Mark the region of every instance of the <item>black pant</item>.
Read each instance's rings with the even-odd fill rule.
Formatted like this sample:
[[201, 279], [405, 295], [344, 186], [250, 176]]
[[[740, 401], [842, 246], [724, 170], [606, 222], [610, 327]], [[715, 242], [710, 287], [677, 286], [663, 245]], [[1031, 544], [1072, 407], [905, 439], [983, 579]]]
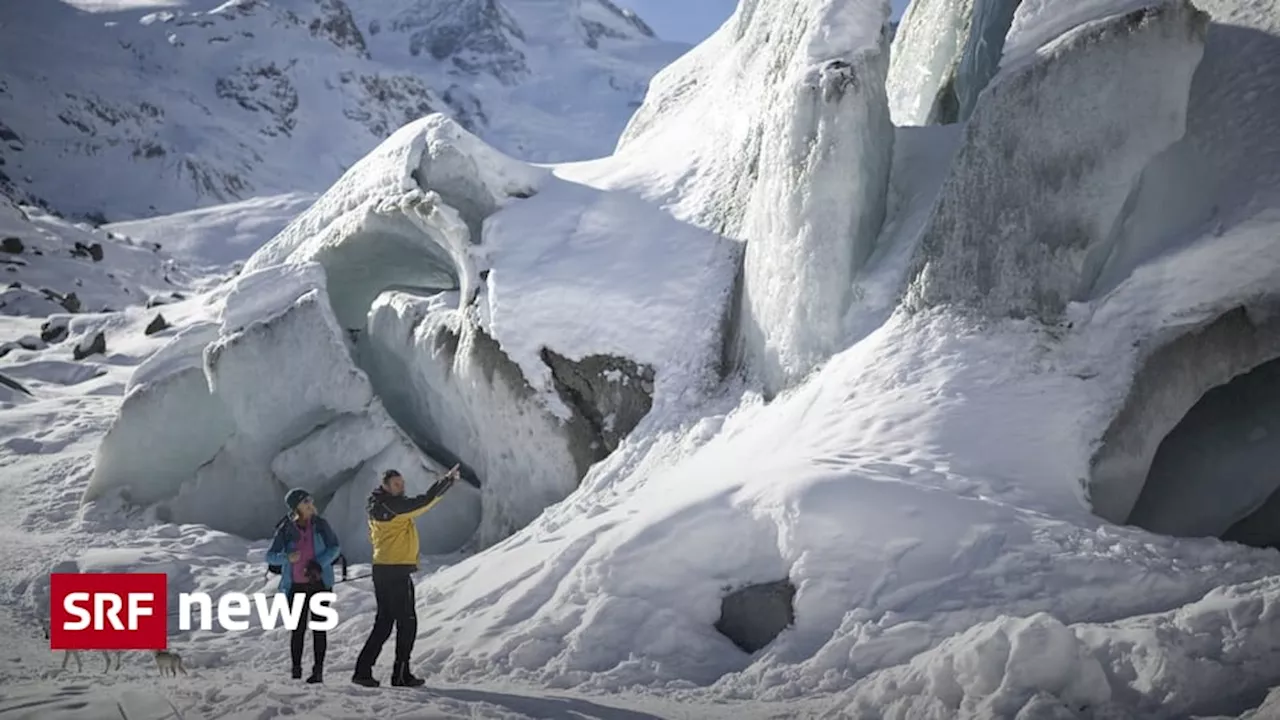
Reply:
[[416, 640], [417, 622], [414, 587], [412, 580], [413, 566], [382, 566], [374, 565], [372, 574], [377, 608], [374, 623], [369, 636], [357, 660], [355, 673], [360, 676], [371, 676], [373, 667], [394, 626], [396, 631], [395, 660], [397, 665], [408, 663]]
[[[292, 663], [294, 667], [300, 667], [307, 628], [309, 619], [316, 618], [311, 612], [308, 604], [312, 594], [330, 591], [320, 582], [295, 584], [291, 586], [289, 595], [291, 606], [295, 597], [302, 595], [303, 609], [298, 627], [291, 632], [291, 651]], [[313, 630], [313, 655], [315, 668], [322, 668], [327, 647], [327, 632], [322, 630]]]

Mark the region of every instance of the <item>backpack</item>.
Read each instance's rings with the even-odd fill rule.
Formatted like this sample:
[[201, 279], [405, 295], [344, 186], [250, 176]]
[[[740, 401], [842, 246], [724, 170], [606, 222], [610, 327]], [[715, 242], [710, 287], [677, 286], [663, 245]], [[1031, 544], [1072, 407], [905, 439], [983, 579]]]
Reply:
[[[345, 554], [341, 554], [335, 558], [334, 563], [341, 563], [342, 581], [346, 581], [348, 576], [347, 562], [345, 558]], [[269, 574], [280, 575], [282, 572], [282, 565], [268, 564], [267, 571]], [[275, 532], [279, 532], [280, 528], [286, 523], [291, 521], [290, 517], [287, 515], [275, 525]]]

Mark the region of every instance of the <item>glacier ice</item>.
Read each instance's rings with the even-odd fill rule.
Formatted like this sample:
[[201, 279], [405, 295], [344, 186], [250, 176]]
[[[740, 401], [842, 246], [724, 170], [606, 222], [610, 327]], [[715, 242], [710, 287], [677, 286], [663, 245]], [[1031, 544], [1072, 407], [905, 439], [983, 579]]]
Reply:
[[476, 258], [481, 237], [477, 231], [483, 219], [510, 198], [531, 196], [545, 172], [515, 161], [485, 145], [446, 116], [432, 115], [403, 127], [351, 168], [315, 203], [247, 261], [245, 273], [283, 263], [319, 262], [329, 276], [330, 301], [343, 328], [362, 329], [375, 296], [389, 287], [404, 286], [438, 290], [460, 288], [465, 303], [473, 298], [479, 282]]
[[[922, 237], [906, 302], [913, 308], [955, 303], [996, 315], [1056, 318], [1078, 291], [1088, 254], [1104, 246], [1140, 173], [1152, 158], [1182, 136], [1191, 76], [1202, 56], [1208, 16], [1184, 0], [1173, 0], [1076, 28], [1040, 50], [1033, 62], [998, 75], [975, 110], [932, 217]], [[1162, 82], [1149, 81], [1157, 73]]]
[[960, 59], [967, 41], [975, 0], [913, 0], [907, 7], [893, 41], [886, 86], [892, 121], [897, 126], [921, 126], [953, 122], [958, 115], [955, 87], [955, 79]]
[[982, 91], [1001, 67], [1005, 40], [1021, 0], [915, 0], [908, 8], [895, 39], [887, 86], [893, 122], [901, 127], [965, 122], [970, 117]]
[[600, 458], [604, 449], [579, 413], [564, 422], [541, 404], [517, 367], [479, 327], [472, 314], [456, 309], [456, 292], [427, 298], [395, 292], [382, 295], [371, 311], [365, 364], [380, 384], [389, 409], [432, 455], [455, 458], [481, 479], [482, 520], [476, 541], [486, 547], [527, 524], [547, 506], [559, 501], [573, 491], [591, 463]]
[[981, 93], [999, 69], [1006, 36], [1021, 0], [975, 0], [970, 28], [955, 75], [955, 95], [959, 122], [967, 121], [971, 115]]
[[228, 408], [211, 392], [204, 372], [202, 356], [205, 345], [217, 338], [219, 325], [213, 321], [191, 325], [175, 336], [171, 342], [138, 367], [131, 378], [121, 407], [96, 452], [93, 472], [83, 498], [85, 502], [96, 500], [113, 491], [122, 491], [125, 500], [147, 506], [173, 495], [184, 481], [190, 478], [198, 467], [211, 460], [234, 432], [235, 426]]
[[[481, 491], [469, 484], [435, 512], [434, 529], [422, 542], [437, 552], [453, 551], [478, 528], [482, 547], [504, 538], [573, 491], [592, 465], [618, 447], [657, 402], [687, 403], [721, 378], [728, 304], [742, 256], [737, 244], [680, 222], [637, 197], [566, 181], [493, 151], [447, 118], [432, 116], [409, 124], [363, 160], [247, 261], [241, 275], [221, 294], [220, 325], [193, 348], [204, 353], [190, 378], [228, 416], [228, 433], [198, 461], [168, 470], [177, 479], [156, 496], [164, 519], [206, 524], [256, 538], [276, 508], [229, 516], [217, 493], [277, 495], [289, 486], [305, 486], [356, 529], [376, 457], [431, 471], [460, 460]], [[132, 420], [149, 427], [163, 412]]]
[[[841, 320], [851, 301], [851, 280], [871, 252], [884, 217], [894, 134], [884, 88], [889, 61], [888, 3], [880, 0], [801, 2], [748, 1], [708, 40], [658, 75], [648, 96], [619, 141], [618, 154], [658, 177], [677, 216], [746, 243], [738, 341], [741, 353], [771, 393], [802, 377], [838, 348], [843, 335]], [[703, 129], [698, 133], [686, 133], [691, 124]], [[687, 169], [673, 176], [671, 166]]]
[[1280, 96], [1272, 90], [1280, 84], [1280, 64], [1258, 61], [1280, 54], [1280, 5], [1272, 0], [1244, 5], [1220, 0], [1205, 0], [1195, 3], [1212, 17], [1202, 59], [1192, 80], [1184, 137], [1153, 160], [1130, 197], [1128, 211], [1104, 252], [1100, 252], [1078, 295], [1090, 300], [1104, 296], [1145, 262], [1211, 236], [1217, 237], [1269, 207], [1280, 206], [1280, 136], [1270, 130], [1272, 119], [1280, 113]]
[[[1235, 308], [1198, 325], [1178, 328], [1174, 337], [1155, 338], [1147, 351], [1124, 404], [1103, 435], [1100, 448], [1092, 459], [1089, 496], [1093, 512], [1116, 523], [1130, 522], [1168, 535], [1220, 535], [1263, 503], [1280, 482], [1270, 473], [1246, 466], [1236, 467], [1229, 482], [1216, 479], [1227, 472], [1224, 466], [1206, 468], [1191, 460], [1202, 450], [1217, 452], [1225, 449], [1210, 431], [1190, 432], [1189, 439], [1200, 446], [1173, 452], [1187, 466], [1176, 471], [1152, 467], [1162, 442], [1179, 442], [1179, 435], [1170, 435], [1208, 392], [1280, 356], [1280, 326], [1274, 303]], [[1245, 418], [1247, 406], [1234, 406], [1229, 414]], [[1238, 425], [1225, 423], [1220, 432], [1242, 432]], [[1228, 462], [1231, 453], [1222, 453], [1216, 463]], [[1155, 487], [1145, 492], [1148, 481]]]
[[[424, 493], [448, 469], [418, 449], [406, 439], [398, 439], [374, 455], [368, 457], [326, 503], [322, 501], [322, 511], [340, 537], [344, 552], [351, 562], [369, 562], [372, 554], [368, 531], [367, 500], [370, 491], [380, 483], [383, 471], [393, 467], [404, 476], [407, 495]], [[460, 550], [472, 542], [481, 520], [481, 504], [478, 490], [466, 482], [457, 482], [431, 511], [417, 521], [420, 551], [424, 554], [446, 554]]]
[[[219, 322], [198, 324], [178, 336], [135, 372], [126, 402], [99, 449], [94, 474], [83, 500], [89, 502], [118, 487], [132, 505], [155, 505], [157, 517], [171, 522], [198, 523], [250, 538], [267, 536], [283, 511], [281, 500], [289, 486], [307, 486], [322, 502], [352, 483], [364, 483], [347, 494], [368, 493], [385, 467], [370, 466], [372, 459], [387, 457], [406, 467], [430, 464], [395, 425], [374, 393], [368, 378], [353, 362], [348, 339], [328, 304], [324, 270], [317, 262], [281, 264], [242, 274], [220, 295]], [[459, 488], [437, 511], [440, 530], [422, 538], [423, 547], [436, 552], [452, 551], [464, 544], [478, 523], [479, 496], [471, 487]], [[348, 556], [354, 561], [365, 560], [358, 549]]]
[[1280, 429], [1280, 397], [1276, 396], [1280, 386], [1279, 363], [1272, 360], [1207, 391], [1162, 441], [1127, 523], [1171, 535], [1200, 537], [1221, 536], [1260, 507], [1280, 486], [1280, 448], [1272, 441]]

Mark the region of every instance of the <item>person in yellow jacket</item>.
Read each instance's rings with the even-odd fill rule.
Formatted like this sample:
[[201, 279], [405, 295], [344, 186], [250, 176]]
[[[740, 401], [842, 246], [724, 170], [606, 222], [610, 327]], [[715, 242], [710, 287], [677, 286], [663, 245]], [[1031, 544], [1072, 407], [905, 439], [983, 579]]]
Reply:
[[373, 628], [357, 660], [352, 682], [368, 687], [377, 687], [381, 684], [372, 676], [372, 669], [394, 626], [396, 633], [395, 656], [391, 681], [392, 686], [420, 687], [425, 682], [409, 673], [409, 662], [416, 636], [417, 622], [412, 574], [418, 570], [419, 540], [415, 520], [436, 505], [458, 477], [458, 465], [445, 474], [422, 495], [406, 497], [404, 479], [395, 469], [385, 471], [380, 486], [374, 489], [366, 502], [373, 553], [373, 581], [377, 608]]

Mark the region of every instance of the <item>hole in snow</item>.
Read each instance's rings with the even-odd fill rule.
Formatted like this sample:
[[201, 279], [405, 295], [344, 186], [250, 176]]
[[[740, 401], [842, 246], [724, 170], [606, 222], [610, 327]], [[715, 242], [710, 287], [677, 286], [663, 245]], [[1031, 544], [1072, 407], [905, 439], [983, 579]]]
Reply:
[[793, 600], [797, 588], [789, 581], [783, 580], [747, 586], [734, 591], [722, 598], [721, 615], [715, 626], [716, 630], [728, 638], [744, 652], [753, 653], [767, 646], [787, 627], [794, 622]]
[[1208, 391], [1161, 442], [1141, 492], [1129, 518], [1129, 523], [1157, 532], [1178, 536], [1216, 536], [1253, 545], [1268, 546], [1280, 544], [1280, 409], [1280, 360], [1273, 360]]

